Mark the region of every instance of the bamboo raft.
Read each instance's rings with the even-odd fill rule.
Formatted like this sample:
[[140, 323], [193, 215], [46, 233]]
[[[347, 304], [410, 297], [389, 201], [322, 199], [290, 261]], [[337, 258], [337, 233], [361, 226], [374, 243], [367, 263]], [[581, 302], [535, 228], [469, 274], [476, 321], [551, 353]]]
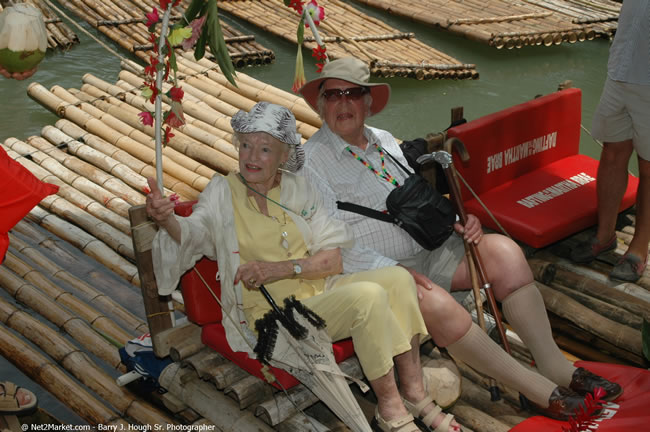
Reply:
[[[327, 52], [331, 59], [349, 56], [354, 56], [367, 62], [373, 75], [383, 77], [408, 77], [422, 80], [433, 79], [478, 79], [478, 74], [474, 64], [465, 64], [419, 41], [413, 33], [405, 33], [363, 13], [339, 0], [323, 0], [318, 3], [326, 9], [325, 18], [319, 26], [319, 32], [327, 47]], [[234, 15], [293, 43], [297, 43], [296, 30], [299, 18], [295, 11], [285, 6], [281, 0], [221, 0], [219, 4], [220, 9]], [[303, 46], [311, 50], [317, 46], [307, 29]]]
[[[25, 0], [25, 3], [28, 3], [38, 8], [43, 15], [46, 26], [48, 43], [48, 47], [53, 50], [67, 50], [73, 45], [79, 43], [79, 38], [67, 25], [62, 22], [61, 18], [54, 13], [42, 0]], [[0, 11], [2, 11], [2, 7], [0, 4]]]
[[[255, 431], [281, 431], [334, 430], [348, 430], [302, 385], [289, 391], [303, 412], [297, 411], [284, 394], [246, 373], [200, 343], [197, 327], [191, 323], [170, 328], [169, 298], [159, 298], [142, 254], [151, 224], [142, 215], [147, 176], [154, 176], [152, 129], [138, 123], [137, 112], [152, 107], [139, 95], [140, 67], [126, 62], [117, 82], [109, 83], [87, 73], [79, 89], [30, 85], [29, 95], [62, 119], [43, 128], [39, 136], [4, 139], [3, 148], [38, 177], [61, 187], [57, 195], [47, 198], [10, 232], [10, 250], [0, 270], [0, 287], [26, 310], [0, 296], [0, 353], [70, 407], [90, 424], [159, 424], [179, 422], [215, 425], [218, 430]], [[570, 246], [588, 234], [583, 232], [544, 250], [528, 250], [529, 261], [547, 306], [558, 343], [564, 350], [582, 359], [644, 366], [640, 333], [641, 318], [650, 319], [650, 270], [635, 284], [615, 284], [606, 278], [613, 261], [625, 251], [634, 229], [634, 215], [627, 215], [618, 230], [619, 248], [607, 257], [588, 266], [575, 266], [563, 258]], [[299, 130], [306, 139], [317, 130], [321, 122], [301, 98], [238, 73], [238, 88], [231, 87], [210, 60], [195, 62], [189, 54], [179, 59], [180, 73], [186, 95], [183, 106], [188, 124], [176, 134], [164, 151], [164, 187], [179, 194], [182, 200], [195, 199], [212, 175], [222, 175], [236, 166], [237, 156], [231, 143], [230, 117], [239, 109], [249, 109], [257, 100], [270, 100], [292, 109], [299, 121]], [[460, 399], [450, 410], [468, 432], [504, 432], [532, 414], [518, 408], [518, 395], [508, 388], [502, 391], [503, 401], [490, 403], [487, 378], [459, 363], [463, 391]], [[114, 385], [114, 376], [124, 369], [110, 340], [121, 343], [148, 330], [154, 335], [158, 355], [168, 355], [175, 361], [163, 371], [160, 381], [169, 392], [153, 403]], [[439, 368], [450, 363], [427, 343], [422, 348], [422, 364]], [[530, 368], [531, 355], [514, 334], [509, 332], [514, 356]], [[369, 416], [374, 412], [374, 400], [352, 388], [363, 410]], [[346, 373], [361, 377], [358, 361], [353, 357], [340, 365]], [[46, 321], [70, 335], [64, 339], [39, 321]], [[131, 226], [136, 226], [145, 239], [131, 237]], [[139, 219], [128, 220], [140, 207]], [[176, 303], [177, 318], [184, 308]], [[79, 381], [71, 380], [64, 370], [73, 374]], [[24, 342], [32, 341], [42, 352]], [[139, 274], [134, 259], [141, 265]]]
[[[108, 0], [99, 2], [94, 0], [60, 0], [62, 5], [119, 45], [142, 60], [147, 62], [153, 53], [146, 24], [145, 14], [150, 12], [153, 7], [159, 7], [158, 2], [151, 0]], [[258, 43], [253, 35], [245, 35], [221, 20], [221, 25], [230, 56], [235, 66], [240, 67], [272, 63], [275, 59], [274, 52]], [[178, 21], [189, 4], [189, 0], [185, 0], [175, 8], [171, 18], [172, 23]]]
[[611, 38], [616, 30], [621, 4], [612, 0], [500, 0], [451, 2], [443, 0], [354, 0], [356, 1], [419, 22], [437, 27], [459, 35], [498, 48], [520, 48], [524, 46], [541, 45], [547, 46], [579, 42], [600, 37]]

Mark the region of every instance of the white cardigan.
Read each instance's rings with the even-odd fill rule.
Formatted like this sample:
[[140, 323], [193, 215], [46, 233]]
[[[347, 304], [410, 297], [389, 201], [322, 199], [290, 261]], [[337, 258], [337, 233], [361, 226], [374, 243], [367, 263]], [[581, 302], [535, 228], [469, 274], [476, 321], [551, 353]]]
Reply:
[[[154, 239], [152, 249], [154, 271], [160, 295], [168, 295], [176, 289], [181, 276], [203, 256], [219, 261], [219, 272], [216, 277], [221, 280], [221, 299], [223, 306], [223, 323], [231, 350], [251, 353], [256, 341], [254, 334], [247, 325], [243, 311], [241, 284], [234, 285], [234, 277], [240, 264], [238, 239], [236, 233], [231, 193], [227, 178], [215, 175], [200, 196], [189, 218], [176, 216], [181, 228], [181, 244], [177, 243], [164, 229], [160, 229]], [[281, 182], [280, 204], [292, 210], [287, 212], [301, 232], [309, 253], [313, 255], [322, 250], [337, 248], [351, 248], [354, 244], [353, 234], [344, 222], [329, 217], [320, 196], [304, 178], [288, 172], [283, 172]], [[330, 285], [337, 276], [329, 276], [326, 287]], [[242, 333], [249, 341], [242, 339]]]

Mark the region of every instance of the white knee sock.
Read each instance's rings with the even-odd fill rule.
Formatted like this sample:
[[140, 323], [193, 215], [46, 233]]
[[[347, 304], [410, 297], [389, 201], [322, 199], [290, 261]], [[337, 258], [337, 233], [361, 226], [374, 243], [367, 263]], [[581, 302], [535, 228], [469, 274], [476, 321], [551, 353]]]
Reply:
[[520, 288], [505, 298], [502, 304], [504, 316], [531, 352], [539, 370], [544, 376], [561, 386], [568, 387], [571, 381], [573, 373], [576, 369], [571, 362], [566, 359], [553, 339], [550, 325], [542, 296], [534, 282]]
[[447, 349], [451, 354], [469, 365], [473, 368], [489, 376], [526, 396], [531, 401], [546, 408], [551, 394], [557, 385], [543, 376], [524, 367], [508, 354], [498, 345], [479, 327], [473, 323], [467, 333], [457, 341], [448, 346]]

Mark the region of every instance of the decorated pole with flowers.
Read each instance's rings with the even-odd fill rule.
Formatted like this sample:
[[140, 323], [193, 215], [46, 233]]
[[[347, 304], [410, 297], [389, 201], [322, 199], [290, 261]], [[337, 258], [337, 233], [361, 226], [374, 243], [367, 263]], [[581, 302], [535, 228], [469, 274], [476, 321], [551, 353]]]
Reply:
[[304, 30], [305, 26], [310, 28], [318, 46], [312, 50], [312, 55], [320, 63], [317, 63], [317, 71], [319, 74], [325, 63], [329, 61], [326, 51], [325, 45], [320, 37], [317, 27], [325, 16], [324, 8], [318, 4], [315, 0], [311, 0], [305, 6], [301, 0], [284, 0], [285, 5], [295, 10], [300, 16], [300, 20], [298, 24], [297, 35], [298, 50], [297, 53], [295, 74], [292, 89], [296, 93], [306, 82], [302, 52], [302, 45], [304, 41]]
[[[163, 14], [162, 21], [155, 6], [146, 16], [148, 28], [153, 49], [157, 54], [149, 57], [149, 65], [145, 69], [145, 79], [141, 94], [154, 104], [154, 112], [144, 111], [138, 114], [143, 125], [154, 127], [156, 163], [156, 173], [158, 188], [163, 191], [162, 147], [175, 135], [170, 130], [182, 127], [185, 123], [182, 107], [183, 89], [178, 85], [176, 55], [173, 47], [180, 45], [186, 50], [195, 47], [194, 57], [198, 60], [204, 56], [207, 44], [220, 67], [221, 71], [231, 84], [237, 86], [234, 80], [235, 72], [223, 35], [218, 17], [217, 0], [192, 0], [185, 13], [182, 21], [169, 28], [169, 21], [172, 8], [179, 4], [181, 0], [158, 0]], [[171, 71], [173, 75], [173, 85], [165, 94], [171, 101], [169, 110], [162, 112], [162, 94], [163, 82], [168, 79]], [[158, 22], [162, 22], [160, 37], [156, 40], [155, 29]], [[189, 22], [189, 27], [183, 24]]]

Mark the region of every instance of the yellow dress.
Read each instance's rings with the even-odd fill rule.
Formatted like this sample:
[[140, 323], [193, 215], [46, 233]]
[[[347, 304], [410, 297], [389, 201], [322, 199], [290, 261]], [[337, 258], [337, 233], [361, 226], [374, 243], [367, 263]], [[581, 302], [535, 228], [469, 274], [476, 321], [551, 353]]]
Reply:
[[[240, 259], [241, 265], [251, 261], [260, 261], [273, 262], [304, 258], [309, 255], [301, 234], [294, 222], [279, 205], [269, 201], [267, 205], [269, 216], [262, 214], [252, 196], [248, 196], [246, 187], [236, 175], [228, 175], [228, 181], [231, 189], [236, 229], [240, 250]], [[299, 301], [323, 293], [325, 284], [324, 280], [285, 279], [264, 285], [280, 306], [284, 298], [294, 295]], [[251, 326], [269, 310], [270, 306], [259, 290], [249, 290], [242, 286], [242, 295], [246, 317]], [[280, 186], [269, 190], [268, 197], [276, 202], [280, 202]]]
[[[292, 295], [325, 320], [327, 333], [334, 342], [352, 336], [355, 350], [365, 375], [370, 380], [380, 378], [390, 371], [393, 365], [393, 357], [411, 349], [411, 342], [414, 336], [428, 334], [419, 307], [416, 288], [412, 277], [403, 267], [386, 267], [381, 269], [345, 275], [338, 279], [325, 291], [325, 280], [287, 279], [264, 285], [279, 305], [284, 299]], [[273, 262], [308, 257], [307, 248], [300, 232], [293, 221], [280, 206], [268, 200], [268, 217], [259, 211], [253, 198], [248, 196], [246, 187], [235, 174], [227, 177], [231, 189], [235, 223], [241, 264], [255, 260]], [[244, 312], [250, 327], [271, 308], [260, 292], [242, 287], [242, 298]], [[280, 187], [274, 187], [267, 195], [272, 201], [279, 202]]]

